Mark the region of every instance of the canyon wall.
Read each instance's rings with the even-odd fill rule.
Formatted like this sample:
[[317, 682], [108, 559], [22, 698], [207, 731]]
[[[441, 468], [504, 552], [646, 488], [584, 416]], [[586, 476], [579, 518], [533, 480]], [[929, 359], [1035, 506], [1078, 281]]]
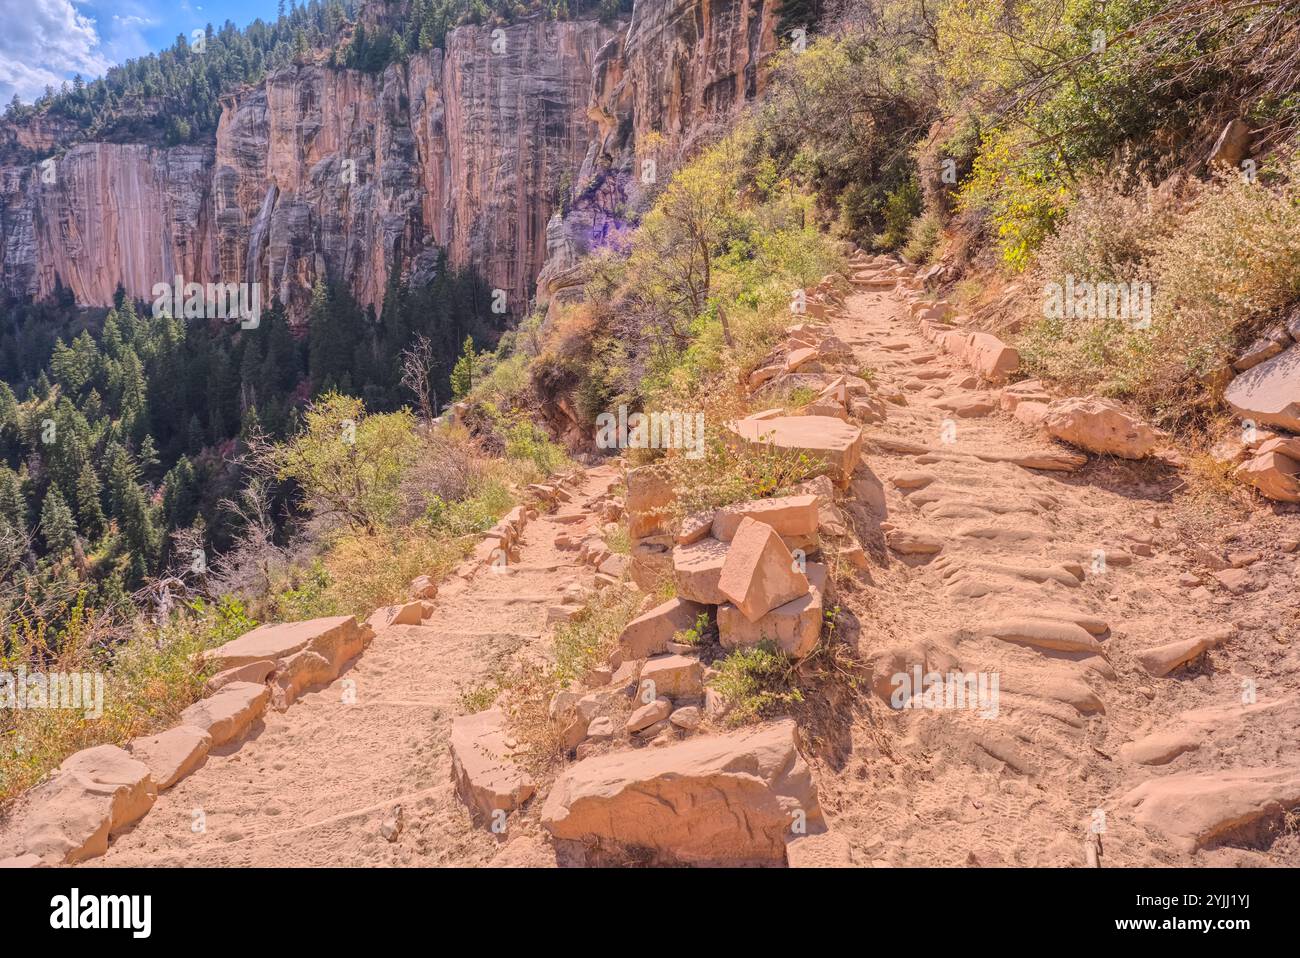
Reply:
[[258, 86], [226, 97], [214, 145], [166, 148], [145, 144], [90, 143], [42, 158], [54, 135], [38, 126], [5, 134], [27, 150], [33, 162], [0, 167], [0, 282], [10, 294], [42, 298], [62, 284], [83, 305], [106, 306], [120, 283], [132, 297], [149, 300], [157, 282], [261, 282], [264, 302], [274, 295], [300, 318], [317, 279], [346, 280], [359, 300], [379, 307], [393, 263], [427, 271], [443, 249], [453, 264], [474, 266], [492, 287], [507, 290], [510, 312], [521, 315], [535, 289], [542, 301], [573, 286], [572, 263], [630, 217], [647, 188], [634, 168], [639, 159], [654, 158], [663, 172], [762, 87], [761, 63], [775, 48], [772, 0], [638, 0], [628, 25], [533, 20], [504, 28], [462, 27], [449, 33], [444, 51], [423, 52], [378, 74], [304, 64], [276, 72]]

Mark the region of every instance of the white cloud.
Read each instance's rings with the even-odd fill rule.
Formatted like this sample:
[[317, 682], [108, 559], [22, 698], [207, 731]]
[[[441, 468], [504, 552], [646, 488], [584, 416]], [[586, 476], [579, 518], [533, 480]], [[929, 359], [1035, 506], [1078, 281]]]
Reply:
[[70, 0], [0, 0], [0, 20], [5, 26], [0, 32], [0, 99], [7, 102], [16, 91], [23, 100], [29, 101], [40, 95], [47, 84], [58, 88], [63, 80], [79, 73], [88, 78], [102, 74], [112, 63], [103, 53], [95, 21], [79, 12]]

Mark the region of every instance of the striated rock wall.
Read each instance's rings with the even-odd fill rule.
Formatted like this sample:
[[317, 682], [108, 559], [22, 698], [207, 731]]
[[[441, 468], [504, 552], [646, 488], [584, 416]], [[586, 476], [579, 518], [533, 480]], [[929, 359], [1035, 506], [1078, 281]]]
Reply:
[[767, 64], [777, 47], [776, 24], [780, 0], [638, 0], [626, 31], [608, 41], [598, 54], [592, 76], [589, 114], [598, 128], [580, 169], [572, 202], [564, 213], [554, 215], [547, 227], [548, 258], [536, 288], [539, 302], [560, 301], [578, 294], [580, 279], [573, 267], [585, 252], [608, 241], [630, 222], [647, 197], [694, 148], [718, 135], [742, 107], [761, 94], [768, 74]]
[[44, 297], [60, 283], [83, 305], [108, 305], [119, 282], [131, 296], [150, 300], [153, 285], [181, 275], [188, 282], [262, 282], [264, 303], [275, 295], [300, 317], [319, 278], [346, 279], [360, 302], [380, 305], [393, 263], [425, 270], [443, 248], [453, 264], [474, 266], [491, 286], [507, 290], [510, 310], [519, 316], [535, 289], [542, 300], [571, 284], [575, 258], [607, 240], [639, 202], [644, 186], [633, 174], [637, 158], [655, 158], [663, 175], [713, 126], [762, 89], [762, 60], [774, 50], [774, 0], [640, 0], [628, 25], [533, 20], [501, 29], [461, 27], [448, 34], [446, 49], [417, 55], [376, 75], [315, 65], [296, 65], [226, 99], [214, 145], [165, 148], [142, 144], [85, 144], [54, 155], [60, 130], [5, 128], [10, 166], [0, 166], [0, 282], [13, 295]]

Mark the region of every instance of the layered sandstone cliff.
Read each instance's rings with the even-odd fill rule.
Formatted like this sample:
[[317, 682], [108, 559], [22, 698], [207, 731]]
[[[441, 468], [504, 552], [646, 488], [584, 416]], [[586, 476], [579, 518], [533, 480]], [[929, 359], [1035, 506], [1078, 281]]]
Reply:
[[[474, 266], [491, 286], [506, 290], [511, 313], [521, 314], [535, 289], [543, 299], [568, 285], [571, 263], [625, 221], [648, 184], [634, 176], [637, 159], [654, 159], [665, 173], [711, 126], [762, 88], [761, 62], [775, 48], [773, 0], [640, 0], [628, 25], [534, 20], [504, 28], [462, 27], [449, 33], [445, 50], [418, 54], [378, 75], [314, 65], [296, 65], [226, 99], [214, 145], [165, 148], [144, 144], [86, 143], [46, 157], [41, 148], [57, 149], [49, 130], [8, 131], [33, 162], [0, 167], [0, 283], [13, 295], [42, 298], [61, 284], [83, 305], [108, 305], [119, 283], [133, 297], [148, 300], [158, 282], [258, 282], [300, 317], [318, 278], [347, 281], [360, 302], [379, 305], [393, 264], [425, 270], [444, 249], [453, 264]], [[653, 143], [652, 155], [637, 156], [642, 142]]]

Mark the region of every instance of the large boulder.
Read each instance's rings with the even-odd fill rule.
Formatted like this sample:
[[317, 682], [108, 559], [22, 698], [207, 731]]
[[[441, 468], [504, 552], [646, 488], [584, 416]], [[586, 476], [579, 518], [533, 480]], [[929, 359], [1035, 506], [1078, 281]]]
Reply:
[[475, 816], [491, 823], [496, 812], [510, 813], [534, 794], [535, 786], [531, 776], [513, 760], [508, 738], [505, 715], [501, 709], [494, 708], [474, 714], [456, 717], [453, 721], [449, 745], [453, 769], [453, 778], [459, 795]]
[[1051, 402], [1042, 421], [1043, 427], [1054, 437], [1093, 453], [1108, 454], [1127, 459], [1141, 459], [1151, 454], [1155, 449], [1159, 436], [1150, 426], [1131, 416], [1114, 403], [1093, 397], [1071, 397]]
[[[369, 623], [359, 625], [354, 616], [335, 616], [290, 623], [263, 625], [228, 643], [204, 654], [204, 661], [223, 671], [265, 660], [276, 662], [272, 677], [272, 705], [281, 710], [287, 708], [306, 687], [333, 681], [346, 662], [362, 652], [376, 632]], [[420, 608], [418, 603], [407, 603], [418, 625]]]
[[786, 864], [786, 841], [805, 827], [809, 833], [824, 830], [824, 821], [809, 768], [796, 750], [794, 722], [787, 719], [727, 734], [697, 737], [662, 748], [618, 752], [587, 759], [567, 768], [556, 781], [542, 810], [542, 824], [557, 838], [597, 844], [610, 849], [649, 850], [661, 862], [719, 865]]
[[1225, 400], [1237, 415], [1258, 425], [1276, 426], [1300, 433], [1300, 345], [1294, 345], [1280, 354], [1266, 360], [1237, 376], [1229, 383], [1225, 391]]
[[760, 420], [749, 418], [729, 423], [728, 428], [744, 442], [761, 445], [771, 445], [791, 452], [804, 454], [838, 484], [843, 485], [849, 481], [860, 457], [863, 436], [860, 428], [831, 416], [779, 416]]
[[145, 815], [156, 799], [157, 791], [148, 767], [117, 746], [102, 745], [76, 753], [64, 761], [53, 775], [26, 795], [25, 812], [18, 827], [24, 851], [36, 855], [47, 864], [72, 864], [106, 853], [110, 838]]
[[809, 581], [772, 526], [745, 517], [739, 525], [724, 562], [717, 588], [752, 623], [774, 609], [809, 592]]

